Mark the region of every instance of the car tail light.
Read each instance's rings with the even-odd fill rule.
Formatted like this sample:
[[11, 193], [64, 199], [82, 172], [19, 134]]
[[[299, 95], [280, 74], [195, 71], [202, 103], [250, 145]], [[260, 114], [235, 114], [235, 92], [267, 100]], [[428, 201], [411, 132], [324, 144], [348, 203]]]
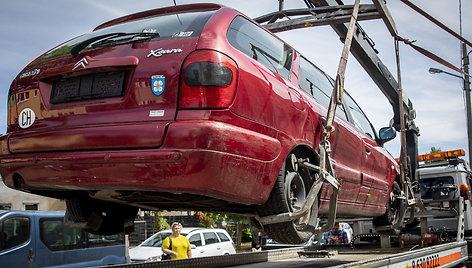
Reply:
[[199, 50], [190, 54], [185, 61], [182, 70], [180, 85], [180, 99], [179, 108], [184, 109], [191, 109], [226, 108], [230, 106], [233, 101], [236, 92], [238, 69], [236, 63], [229, 57], [219, 52], [208, 50]]
[[472, 198], [470, 190], [467, 184], [461, 184], [460, 187], [460, 195], [462, 198], [463, 196], [465, 200], [472, 200]]

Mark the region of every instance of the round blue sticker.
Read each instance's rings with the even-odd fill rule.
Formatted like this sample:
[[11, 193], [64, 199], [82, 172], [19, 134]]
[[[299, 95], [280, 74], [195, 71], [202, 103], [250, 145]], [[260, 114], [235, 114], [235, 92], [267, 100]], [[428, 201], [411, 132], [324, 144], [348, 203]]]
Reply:
[[153, 75], [151, 78], [151, 88], [153, 93], [157, 96], [161, 95], [164, 91], [165, 87], [165, 76], [163, 75]]

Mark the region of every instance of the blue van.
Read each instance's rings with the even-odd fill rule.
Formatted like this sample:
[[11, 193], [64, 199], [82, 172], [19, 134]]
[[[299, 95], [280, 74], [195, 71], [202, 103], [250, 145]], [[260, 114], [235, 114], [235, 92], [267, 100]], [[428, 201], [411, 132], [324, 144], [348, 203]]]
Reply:
[[0, 267], [72, 267], [99, 266], [126, 263], [126, 252], [124, 235], [120, 234], [104, 236], [91, 234], [79, 228], [75, 228], [64, 224], [64, 211], [10, 211], [0, 210]]

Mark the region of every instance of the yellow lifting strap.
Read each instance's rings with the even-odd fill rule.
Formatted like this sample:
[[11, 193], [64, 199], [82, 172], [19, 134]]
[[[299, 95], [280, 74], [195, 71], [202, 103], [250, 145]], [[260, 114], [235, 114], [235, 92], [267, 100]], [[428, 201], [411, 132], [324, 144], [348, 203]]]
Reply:
[[334, 130], [334, 126], [333, 125], [335, 113], [337, 106], [338, 105], [342, 104], [343, 93], [344, 89], [344, 76], [347, 64], [350, 49], [354, 33], [355, 33], [357, 19], [359, 8], [360, 0], [356, 0], [354, 4], [353, 11], [349, 25], [342, 53], [340, 60], [336, 77], [335, 85], [334, 85], [328, 110], [325, 125], [323, 131], [323, 137], [326, 141]]

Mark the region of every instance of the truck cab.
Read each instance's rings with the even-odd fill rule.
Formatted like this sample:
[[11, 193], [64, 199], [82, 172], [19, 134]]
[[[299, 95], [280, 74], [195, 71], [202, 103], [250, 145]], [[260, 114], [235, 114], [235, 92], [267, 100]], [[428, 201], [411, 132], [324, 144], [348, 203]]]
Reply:
[[419, 215], [422, 217], [428, 216], [427, 225], [438, 232], [445, 232], [449, 234], [457, 234], [458, 222], [458, 202], [460, 202], [460, 196], [464, 197], [463, 203], [465, 211], [464, 216], [464, 230], [466, 236], [472, 236], [472, 219], [470, 193], [470, 181], [472, 177], [468, 163], [459, 157], [465, 155], [464, 150], [456, 150], [444, 152], [434, 153], [423, 155], [419, 155], [420, 166], [418, 171], [420, 186], [421, 197], [427, 210]]

